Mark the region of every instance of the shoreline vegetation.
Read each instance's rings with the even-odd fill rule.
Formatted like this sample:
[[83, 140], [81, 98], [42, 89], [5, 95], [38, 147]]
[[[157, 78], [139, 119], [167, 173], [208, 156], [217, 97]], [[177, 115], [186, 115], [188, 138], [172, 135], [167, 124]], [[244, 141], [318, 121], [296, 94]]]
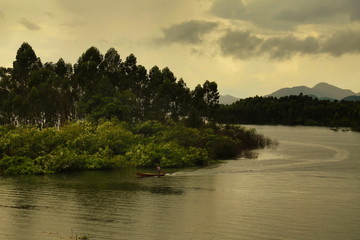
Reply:
[[246, 129], [242, 127], [223, 125], [215, 120], [216, 111], [219, 107], [219, 94], [216, 82], [205, 81], [202, 85], [198, 84], [193, 90], [189, 89], [183, 79], [177, 79], [168, 67], [161, 69], [156, 65], [148, 71], [144, 66], [137, 64], [137, 59], [132, 53], [123, 61], [115, 48], [110, 48], [104, 56], [96, 47], [91, 47], [83, 53], [75, 64], [66, 63], [61, 57], [56, 63], [50, 62], [43, 63], [29, 44], [24, 42], [18, 50], [12, 68], [0, 67], [0, 175], [31, 174], [44, 174], [77, 170], [113, 169], [128, 167], [153, 167], [158, 164], [165, 168], [177, 168], [208, 165], [217, 160], [235, 158], [248, 150], [276, 144], [275, 142], [259, 134], [253, 129]]
[[86, 121], [67, 124], [59, 129], [53, 128], [40, 129], [33, 126], [0, 126], [0, 134], [0, 174], [4, 175], [25, 174], [47, 174], [65, 171], [82, 170], [113, 169], [133, 167], [149, 168], [159, 164], [163, 167], [170, 168], [178, 168], [200, 166], [205, 166], [215, 162], [220, 159], [230, 159], [235, 158], [249, 150], [269, 146], [275, 146], [277, 142], [256, 133], [255, 129], [247, 129], [241, 126], [217, 125], [205, 125], [200, 128], [187, 128], [183, 123], [150, 121], [135, 123], [122, 122], [114, 119], [109, 121], [102, 121], [96, 124]]
[[156, 65], [148, 71], [144, 66], [137, 64], [137, 59], [132, 53], [123, 61], [116, 49], [110, 48], [104, 55], [95, 47], [91, 47], [83, 53], [75, 64], [66, 63], [61, 57], [56, 63], [50, 62], [43, 63], [29, 44], [24, 42], [18, 50], [12, 68], [0, 67], [0, 175], [23, 174], [43, 174], [77, 170], [113, 169], [127, 167], [153, 167], [157, 164], [167, 168], [177, 168], [208, 165], [220, 159], [231, 159], [246, 154], [249, 150], [271, 146], [275, 146], [277, 142], [256, 133], [255, 129], [248, 129], [233, 124], [325, 125], [335, 127], [350, 127], [354, 130], [360, 130], [360, 103], [319, 101], [306, 96], [293, 96], [279, 99], [258, 97], [241, 100], [231, 105], [220, 105], [217, 82], [206, 80], [202, 85], [198, 84], [193, 90], [189, 89], [182, 78], [178, 79], [168, 67], [161, 69]]

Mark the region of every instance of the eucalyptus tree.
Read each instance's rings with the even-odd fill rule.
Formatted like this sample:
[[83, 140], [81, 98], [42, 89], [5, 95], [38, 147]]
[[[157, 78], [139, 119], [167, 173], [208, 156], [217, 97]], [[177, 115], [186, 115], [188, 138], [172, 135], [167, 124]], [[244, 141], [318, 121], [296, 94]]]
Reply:
[[54, 86], [54, 82], [56, 77], [54, 70], [54, 65], [51, 63], [46, 63], [42, 68], [33, 71], [30, 76], [29, 81], [29, 92], [27, 95], [26, 102], [28, 102], [28, 123], [42, 127], [47, 127], [55, 125], [58, 119], [57, 109], [59, 109], [58, 104], [58, 94], [57, 90]]
[[161, 72], [158, 84], [156, 87], [153, 104], [154, 109], [158, 118], [157, 120], [162, 120], [166, 118], [167, 117], [171, 117], [171, 108], [174, 104], [174, 100], [176, 92], [175, 87], [176, 78], [169, 68], [165, 67], [167, 68], [162, 69]]
[[121, 77], [122, 71], [122, 61], [119, 54], [118, 53], [114, 48], [110, 48], [106, 53], [103, 60], [100, 64], [99, 66], [102, 74], [101, 79], [106, 79], [106, 81], [110, 82], [115, 90], [118, 90], [122, 88], [122, 81]]
[[96, 92], [97, 88], [97, 84], [100, 80], [102, 74], [100, 70], [100, 64], [102, 63], [103, 57], [98, 49], [94, 47], [90, 47], [78, 60], [74, 67], [74, 73], [72, 81], [73, 89], [77, 98], [75, 102], [78, 116], [75, 117], [80, 118], [84, 118], [86, 114], [84, 111], [85, 107], [84, 106], [89, 100]]
[[131, 78], [129, 89], [134, 98], [133, 100], [134, 100], [132, 107], [133, 117], [137, 120], [142, 120], [145, 118], [146, 112], [149, 106], [148, 90], [149, 84], [149, 80], [147, 71], [145, 67], [141, 65], [137, 65], [136, 70], [133, 74], [134, 74]]
[[58, 108], [57, 112], [59, 120], [61, 124], [66, 122], [75, 118], [75, 109], [74, 102], [76, 98], [75, 92], [73, 91], [74, 87], [72, 82], [73, 72], [73, 68], [71, 64], [66, 63], [61, 57], [54, 66], [54, 71], [55, 75], [54, 77], [53, 86], [56, 90], [57, 95]]
[[28, 85], [29, 78], [32, 71], [40, 69], [42, 66], [40, 58], [37, 57], [34, 51], [30, 45], [28, 43], [24, 42], [20, 47], [17, 52], [16, 56], [16, 60], [13, 63], [12, 79], [13, 79], [16, 85], [16, 86], [20, 91], [20, 92], [25, 94], [27, 89]]
[[[219, 104], [219, 93], [218, 91], [216, 82], [211, 82], [207, 80], [208, 81], [205, 81], [203, 85], [198, 84], [195, 88], [191, 93], [192, 100], [191, 117], [194, 118], [204, 118], [210, 121], [213, 121], [214, 119], [215, 110], [218, 108]], [[190, 121], [199, 122], [199, 120], [194, 120], [194, 119]]]
[[147, 103], [147, 106], [145, 110], [146, 115], [145, 118], [148, 119], [154, 120], [159, 120], [164, 119], [165, 115], [164, 111], [162, 111], [161, 106], [161, 95], [163, 91], [162, 87], [160, 87], [163, 82], [163, 76], [161, 71], [158, 66], [153, 66], [149, 71], [149, 80], [148, 85], [145, 90], [146, 99]]
[[11, 124], [12, 122], [12, 113], [9, 94], [12, 88], [11, 83], [12, 83], [11, 78], [11, 73], [12, 69], [8, 68], [0, 67], [0, 124]]
[[103, 57], [99, 50], [95, 47], [90, 47], [86, 52], [82, 54], [82, 55], [74, 66], [74, 75], [73, 77], [74, 85], [78, 91], [80, 98], [87, 98], [94, 94], [96, 90], [96, 83], [100, 80], [101, 76], [100, 65], [102, 63]]
[[11, 79], [13, 88], [10, 90], [11, 106], [15, 121], [18, 123], [27, 123], [31, 120], [29, 119], [30, 111], [29, 113], [31, 102], [28, 101], [27, 96], [30, 90], [29, 87], [29, 83], [32, 72], [39, 70], [42, 66], [41, 60], [36, 55], [33, 49], [28, 43], [24, 42], [20, 47], [17, 52], [16, 56], [16, 60], [13, 62], [12, 77]]
[[216, 110], [219, 106], [219, 94], [216, 81], [211, 82], [207, 80], [203, 85], [204, 95], [204, 99], [206, 106], [206, 116], [209, 120], [213, 120], [214, 119], [214, 115]]
[[171, 110], [172, 114], [171, 115], [173, 120], [177, 120], [180, 118], [184, 118], [188, 116], [189, 115], [189, 111], [191, 104], [191, 93], [190, 89], [186, 86], [186, 84], [182, 78], [180, 78], [176, 83], [174, 89], [175, 90], [172, 96], [173, 97], [173, 101], [171, 106]]

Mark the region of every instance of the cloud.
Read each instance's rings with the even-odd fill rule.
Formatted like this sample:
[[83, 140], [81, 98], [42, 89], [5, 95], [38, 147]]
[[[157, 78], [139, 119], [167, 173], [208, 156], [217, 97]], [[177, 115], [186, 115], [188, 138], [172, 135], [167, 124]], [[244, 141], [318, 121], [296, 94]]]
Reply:
[[275, 59], [288, 59], [292, 57], [297, 54], [303, 55], [306, 54], [319, 54], [320, 44], [318, 39], [311, 37], [307, 37], [303, 39], [298, 38], [291, 35], [287, 36], [279, 37], [274, 37], [264, 40], [264, 41], [261, 47], [261, 52], [268, 54], [270, 58]]
[[[213, 0], [209, 10], [210, 14], [223, 19], [228, 22], [228, 28], [218, 41], [221, 52], [224, 55], [239, 59], [246, 59], [265, 56], [271, 59], [278, 59], [280, 60], [289, 59], [296, 55], [317, 55], [324, 54], [339, 57], [345, 54], [360, 54], [360, 31], [359, 27], [360, 17], [360, 5], [358, 0], [302, 0], [304, 1], [292, 0]], [[264, 35], [256, 33], [263, 33]]]
[[245, 21], [264, 28], [279, 29], [292, 29], [297, 26], [303, 24], [327, 24], [343, 21], [352, 22], [360, 20], [360, 5], [358, 0], [329, 0], [325, 1], [321, 0], [304, 0], [300, 1], [296, 0], [254, 0], [250, 1], [234, 0], [215, 0], [210, 8], [210, 13], [219, 18]]
[[171, 44], [171, 43], [194, 44], [200, 44], [203, 40], [203, 36], [208, 33], [215, 29], [219, 25], [214, 22], [192, 20], [171, 26], [162, 30], [164, 35], [165, 36], [157, 41], [160, 43]]
[[4, 19], [5, 18], [5, 14], [1, 11], [0, 12], [0, 19]]
[[346, 54], [360, 54], [360, 31], [347, 31], [345, 32], [339, 32], [334, 34], [329, 38], [325, 42], [322, 47], [322, 52], [327, 53], [331, 55], [337, 57]]
[[210, 11], [215, 15], [222, 18], [229, 19], [242, 19], [246, 10], [245, 6], [241, 0], [216, 0], [212, 6]]
[[296, 1], [296, 4], [290, 5], [292, 6], [287, 6], [280, 10], [274, 17], [279, 20], [292, 22], [296, 24], [307, 23], [326, 23], [332, 20], [335, 20], [342, 15], [347, 17], [351, 21], [356, 21], [360, 20], [360, 5], [358, 1], [352, 0], [344, 0], [340, 1], [336, 0], [332, 0], [324, 1], [317, 0], [313, 1]]
[[360, 31], [356, 31], [338, 32], [328, 37], [322, 36], [317, 38], [311, 37], [301, 38], [291, 35], [272, 37], [260, 37], [248, 31], [236, 31], [228, 30], [226, 34], [219, 39], [219, 44], [222, 54], [237, 59], [248, 59], [261, 56], [265, 56], [271, 59], [283, 60], [288, 59], [296, 55], [315, 55], [326, 54], [337, 57], [346, 54], [360, 54]]
[[264, 43], [264, 39], [263, 39], [251, 34], [249, 31], [233, 31], [229, 30], [219, 41], [221, 50], [223, 54], [227, 56], [231, 56], [235, 58], [244, 59], [251, 58], [260, 55], [260, 49], [263, 43]]
[[29, 30], [33, 31], [40, 30], [40, 26], [39, 26], [36, 24], [30, 21], [25, 18], [21, 19], [20, 23], [24, 26]]
[[347, 3], [349, 10], [350, 19], [354, 21], [360, 21], [360, 5], [358, 0], [348, 0]]

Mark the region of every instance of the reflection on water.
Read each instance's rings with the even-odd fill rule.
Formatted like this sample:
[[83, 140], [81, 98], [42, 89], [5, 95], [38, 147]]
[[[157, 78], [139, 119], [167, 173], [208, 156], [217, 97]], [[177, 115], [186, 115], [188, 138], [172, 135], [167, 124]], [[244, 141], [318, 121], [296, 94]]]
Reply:
[[18, 240], [73, 239], [77, 236], [87, 236], [91, 239], [157, 239], [167, 237], [173, 239], [357, 239], [360, 235], [360, 152], [359, 147], [360, 133], [348, 132], [334, 132], [325, 128], [301, 127], [262, 126], [256, 128], [265, 135], [278, 139], [279, 145], [277, 149], [267, 149], [248, 153], [237, 160], [230, 160], [203, 169], [173, 169], [167, 177], [137, 178], [135, 169], [114, 171], [83, 172], [40, 176], [26, 176], [0, 177], [0, 239]]
[[32, 210], [36, 208], [36, 206], [32, 205], [21, 205], [17, 206], [13, 205], [7, 205], [9, 206], [5, 205], [0, 205], [0, 209], [1, 207], [8, 208], [23, 209], [28, 210]]

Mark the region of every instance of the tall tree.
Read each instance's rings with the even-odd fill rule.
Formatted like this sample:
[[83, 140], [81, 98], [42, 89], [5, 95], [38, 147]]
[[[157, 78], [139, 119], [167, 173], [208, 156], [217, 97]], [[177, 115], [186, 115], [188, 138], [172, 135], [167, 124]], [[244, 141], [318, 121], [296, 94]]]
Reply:
[[97, 83], [100, 81], [102, 74], [100, 67], [101, 62], [102, 64], [103, 57], [98, 49], [94, 47], [90, 47], [86, 52], [82, 54], [82, 55], [74, 66], [74, 71], [73, 82], [74, 90], [78, 99], [77, 98], [76, 104], [77, 112], [80, 116], [76, 116], [81, 118], [85, 117], [84, 106], [89, 100], [97, 91]]
[[[29, 88], [30, 90], [27, 96], [26, 100], [29, 104], [30, 114], [30, 120], [33, 124], [37, 124], [41, 126], [53, 126], [59, 124], [59, 121], [66, 121], [61, 119], [62, 117], [66, 119], [63, 115], [67, 114], [64, 111], [64, 102], [60, 102], [64, 98], [63, 94], [67, 95], [66, 88], [68, 82], [60, 77], [64, 76], [58, 75], [56, 73], [62, 74], [56, 70], [58, 66], [57, 64], [49, 63], [45, 63], [43, 68], [32, 72], [29, 82]], [[62, 64], [62, 60], [58, 61], [60, 67]]]
[[[194, 90], [192, 92], [192, 107], [191, 112], [192, 112], [191, 116], [194, 118], [200, 118], [204, 117], [208, 120], [210, 121], [214, 120], [214, 116], [215, 112], [219, 105], [219, 95], [216, 82], [211, 82], [207, 80], [202, 87], [200, 84], [196, 86]], [[199, 120], [194, 120], [194, 122], [199, 122]]]
[[16, 59], [13, 63], [12, 79], [15, 81], [16, 85], [20, 90], [25, 91], [26, 88], [28, 83], [28, 80], [32, 71], [40, 69], [42, 65], [41, 62], [40, 58], [37, 57], [34, 51], [30, 45], [28, 43], [24, 42], [18, 50], [16, 55]]
[[54, 67], [55, 77], [53, 82], [53, 86], [56, 90], [57, 94], [57, 100], [59, 108], [57, 112], [59, 116], [60, 122], [61, 124], [67, 122], [67, 121], [75, 118], [75, 107], [74, 109], [75, 93], [71, 90], [73, 90], [72, 81], [71, 81], [73, 74], [73, 69], [71, 63], [66, 63], [61, 57]]
[[207, 116], [209, 120], [213, 120], [214, 114], [215, 114], [215, 110], [219, 107], [219, 93], [217, 87], [217, 83], [213, 81], [214, 82], [209, 82], [207, 79], [203, 85], [204, 95], [204, 99], [206, 106], [206, 116]]
[[96, 83], [100, 80], [101, 76], [100, 65], [102, 63], [103, 57], [99, 50], [94, 47], [90, 47], [78, 60], [78, 61], [74, 66], [74, 82], [77, 86], [80, 91], [79, 94], [82, 97], [88, 97], [95, 93], [96, 87]]
[[30, 102], [27, 101], [27, 96], [30, 90], [29, 85], [30, 77], [33, 71], [39, 70], [42, 66], [41, 60], [36, 55], [33, 49], [28, 43], [24, 42], [18, 50], [16, 55], [16, 59], [13, 63], [12, 78], [11, 77], [13, 89], [12, 88], [10, 99], [11, 97], [12, 110], [18, 123], [28, 123], [29, 119], [29, 112], [30, 108], [29, 106]]
[[121, 89], [123, 89], [123, 85], [121, 77], [122, 65], [121, 59], [119, 54], [118, 53], [114, 48], [110, 48], [106, 53], [103, 60], [100, 65], [100, 69], [102, 73], [102, 78], [107, 78], [107, 82], [108, 80], [113, 86], [116, 90]]
[[0, 67], [0, 124], [8, 124], [12, 123], [12, 114], [11, 105], [9, 101], [9, 94], [12, 88], [11, 83], [11, 73], [12, 69], [8, 68]]

